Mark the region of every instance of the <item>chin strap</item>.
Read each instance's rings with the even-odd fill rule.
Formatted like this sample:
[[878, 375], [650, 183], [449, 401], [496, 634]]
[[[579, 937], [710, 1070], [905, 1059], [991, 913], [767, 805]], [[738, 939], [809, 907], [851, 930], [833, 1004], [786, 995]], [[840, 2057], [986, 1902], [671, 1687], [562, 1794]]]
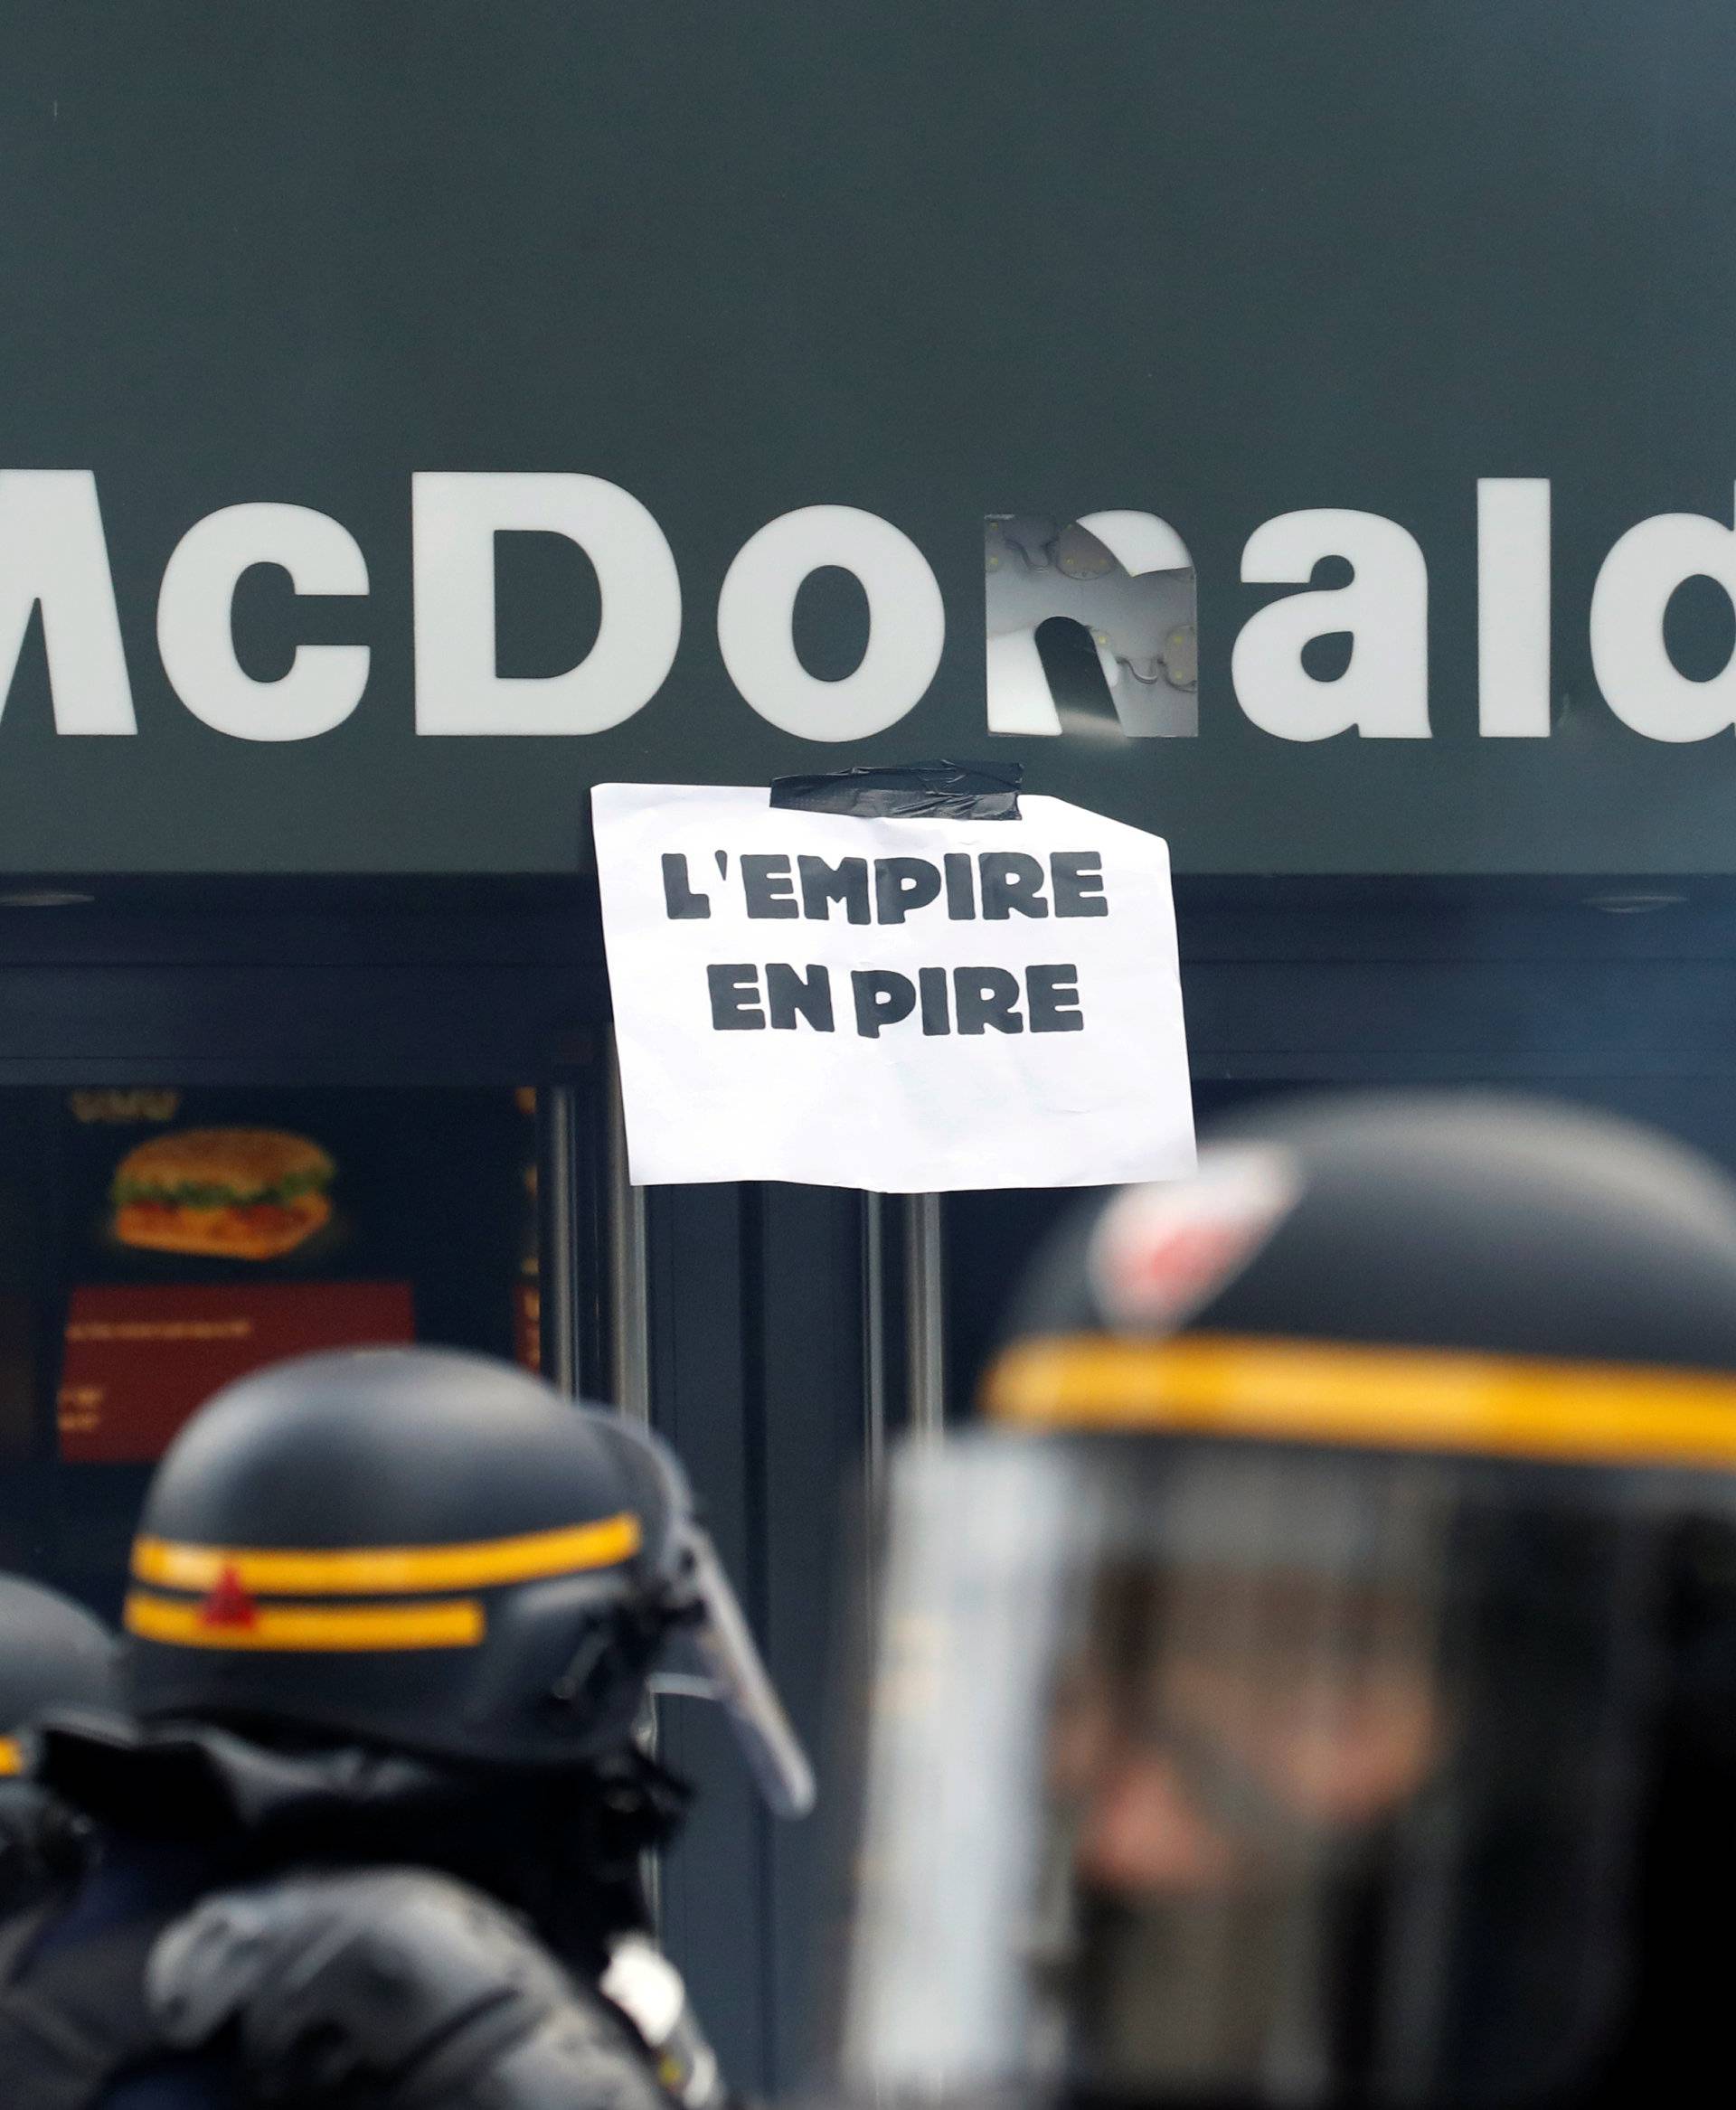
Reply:
[[329, 2103], [352, 2110], [670, 2110], [671, 2098], [652, 2069], [656, 2050], [641, 2043], [609, 2000], [577, 1986], [519, 1922], [479, 1892], [427, 1870], [399, 1869], [302, 1874], [210, 1897], [161, 1936], [146, 1974], [148, 2000], [164, 2039], [179, 2049], [227, 2044], [253, 2095], [262, 2105]]

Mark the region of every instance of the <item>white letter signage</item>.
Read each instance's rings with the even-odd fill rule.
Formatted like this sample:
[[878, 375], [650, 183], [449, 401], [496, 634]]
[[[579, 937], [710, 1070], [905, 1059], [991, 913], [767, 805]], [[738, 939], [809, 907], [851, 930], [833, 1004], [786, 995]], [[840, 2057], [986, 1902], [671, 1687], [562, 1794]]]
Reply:
[[1736, 659], [1708, 681], [1684, 675], [1672, 662], [1664, 636], [1665, 613], [1676, 589], [1694, 577], [1706, 576], [1736, 600], [1736, 532], [1704, 515], [1671, 513], [1642, 521], [1619, 538], [1603, 562], [1594, 590], [1590, 616], [1591, 653], [1598, 683], [1611, 711], [1637, 732], [1664, 742], [1693, 742], [1729, 730], [1736, 721]]
[[[575, 735], [603, 731], [633, 715], [657, 692], [674, 663], [681, 629], [681, 592], [674, 555], [656, 520], [635, 496], [603, 478], [573, 473], [429, 473], [413, 477], [412, 513], [417, 731], [435, 735]], [[502, 677], [496, 663], [495, 536], [507, 532], [553, 533], [576, 542], [593, 564], [600, 590], [601, 616], [598, 636], [586, 655], [564, 673], [541, 677]]]
[[[723, 581], [718, 606], [719, 647], [734, 684], [756, 712], [788, 732], [812, 740], [835, 741], [870, 738], [903, 718], [924, 695], [938, 668], [944, 645], [945, 616], [940, 589], [926, 559], [904, 532], [873, 513], [844, 505], [815, 505], [779, 516], [757, 532], [736, 555]], [[870, 618], [867, 647], [856, 669], [837, 681], [808, 674], [796, 652], [792, 631], [796, 598], [806, 579], [823, 568], [839, 568], [855, 576], [867, 599]]]
[[0, 470], [0, 710], [4, 707], [33, 610], [40, 603], [56, 732], [77, 735], [132, 735], [137, 728], [94, 475], [87, 471]]
[[243, 572], [259, 564], [277, 565], [288, 573], [296, 594], [364, 597], [369, 584], [365, 560], [347, 529], [323, 513], [295, 505], [258, 503], [231, 506], [203, 519], [182, 538], [165, 570], [158, 599], [158, 641], [165, 669], [181, 701], [203, 722], [232, 737], [269, 742], [315, 738], [342, 722], [353, 712], [366, 685], [370, 655], [365, 645], [305, 645], [297, 646], [290, 669], [278, 680], [261, 681], [248, 674], [235, 657], [231, 622], [234, 590]]
[[[1383, 516], [1340, 508], [1288, 513], [1262, 524], [1245, 544], [1241, 574], [1245, 583], [1307, 585], [1316, 563], [1335, 555], [1349, 560], [1355, 575], [1347, 585], [1294, 593], [1260, 608], [1244, 625], [1232, 650], [1232, 679], [1246, 717], [1267, 732], [1292, 740], [1319, 740], [1354, 728], [1364, 737], [1429, 739], [1427, 652], [1427, 570], [1422, 552], [1409, 531]], [[1349, 666], [1335, 679], [1316, 676], [1302, 663], [1302, 649], [1317, 637], [1342, 633], [1353, 636]]]

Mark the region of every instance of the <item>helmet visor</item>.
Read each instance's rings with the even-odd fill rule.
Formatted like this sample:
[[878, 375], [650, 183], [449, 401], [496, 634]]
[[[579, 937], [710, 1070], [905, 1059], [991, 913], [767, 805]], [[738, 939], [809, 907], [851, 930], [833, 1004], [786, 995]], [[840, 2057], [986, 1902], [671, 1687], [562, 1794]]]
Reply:
[[901, 1461], [896, 1490], [843, 2050], [849, 2079], [881, 2089], [980, 2088], [1035, 2080], [1138, 2102], [1521, 2105], [1588, 2071], [1619, 2018], [1622, 1874], [1631, 1856], [1646, 1715], [1658, 1682], [1650, 1647], [1662, 1521], [1609, 1475], [1194, 1438], [983, 1436]]
[[725, 1708], [753, 1776], [770, 1810], [781, 1818], [807, 1815], [815, 1803], [815, 1785], [811, 1766], [779, 1698], [709, 1534], [690, 1521], [684, 1530], [684, 1589], [692, 1593], [687, 1612], [662, 1666], [650, 1680], [652, 1691], [691, 1694], [715, 1700]]
[[663, 1634], [646, 1681], [649, 1691], [717, 1700], [724, 1707], [758, 1785], [773, 1813], [790, 1819], [807, 1814], [816, 1799], [812, 1770], [767, 1669], [710, 1535], [696, 1520], [691, 1490], [678, 1460], [656, 1437], [614, 1415], [598, 1417], [637, 1492], [640, 1514], [658, 1520], [646, 1551], [658, 1582]]

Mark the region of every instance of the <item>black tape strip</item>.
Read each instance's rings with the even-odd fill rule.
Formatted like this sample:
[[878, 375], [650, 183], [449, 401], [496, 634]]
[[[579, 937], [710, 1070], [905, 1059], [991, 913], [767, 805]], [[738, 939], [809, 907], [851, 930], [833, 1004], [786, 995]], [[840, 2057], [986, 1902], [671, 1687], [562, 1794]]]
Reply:
[[940, 817], [980, 820], [1019, 819], [1018, 796], [1024, 768], [1017, 762], [989, 764], [940, 760], [888, 767], [863, 766], [835, 772], [785, 776], [772, 780], [769, 804], [775, 808], [840, 814], [858, 817]]

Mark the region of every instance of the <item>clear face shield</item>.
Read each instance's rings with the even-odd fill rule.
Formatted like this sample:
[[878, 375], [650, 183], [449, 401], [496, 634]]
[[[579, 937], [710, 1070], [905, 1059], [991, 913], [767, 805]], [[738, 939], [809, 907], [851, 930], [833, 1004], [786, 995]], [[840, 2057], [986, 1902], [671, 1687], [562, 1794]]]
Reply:
[[1657, 1713], [1675, 1672], [1661, 1602], [1679, 1512], [1658, 1479], [1461, 1460], [1151, 1437], [982, 1436], [901, 1460], [895, 1490], [877, 1679], [867, 1738], [864, 1824], [841, 2049], [846, 2083], [881, 2094], [981, 2094], [1012, 2086], [1142, 2104], [1488, 2105], [1552, 2102], [1597, 2067], [1623, 2022], [1636, 1849]]
[[757, 1784], [774, 1815], [792, 1819], [807, 1815], [815, 1804], [812, 1767], [783, 1706], [712, 1539], [696, 1516], [692, 1493], [678, 1460], [656, 1437], [618, 1418], [599, 1416], [599, 1422], [637, 1493], [639, 1514], [660, 1524], [660, 1537], [644, 1550], [660, 1584], [656, 1617], [662, 1634], [646, 1681], [650, 1693], [707, 1699], [723, 1706]]
[[691, 1695], [715, 1700], [724, 1707], [754, 1777], [772, 1813], [788, 1820], [807, 1815], [815, 1804], [815, 1784], [811, 1766], [788, 1717], [709, 1534], [689, 1518], [683, 1531], [678, 1588], [684, 1599], [678, 1625], [650, 1681], [651, 1691]]

